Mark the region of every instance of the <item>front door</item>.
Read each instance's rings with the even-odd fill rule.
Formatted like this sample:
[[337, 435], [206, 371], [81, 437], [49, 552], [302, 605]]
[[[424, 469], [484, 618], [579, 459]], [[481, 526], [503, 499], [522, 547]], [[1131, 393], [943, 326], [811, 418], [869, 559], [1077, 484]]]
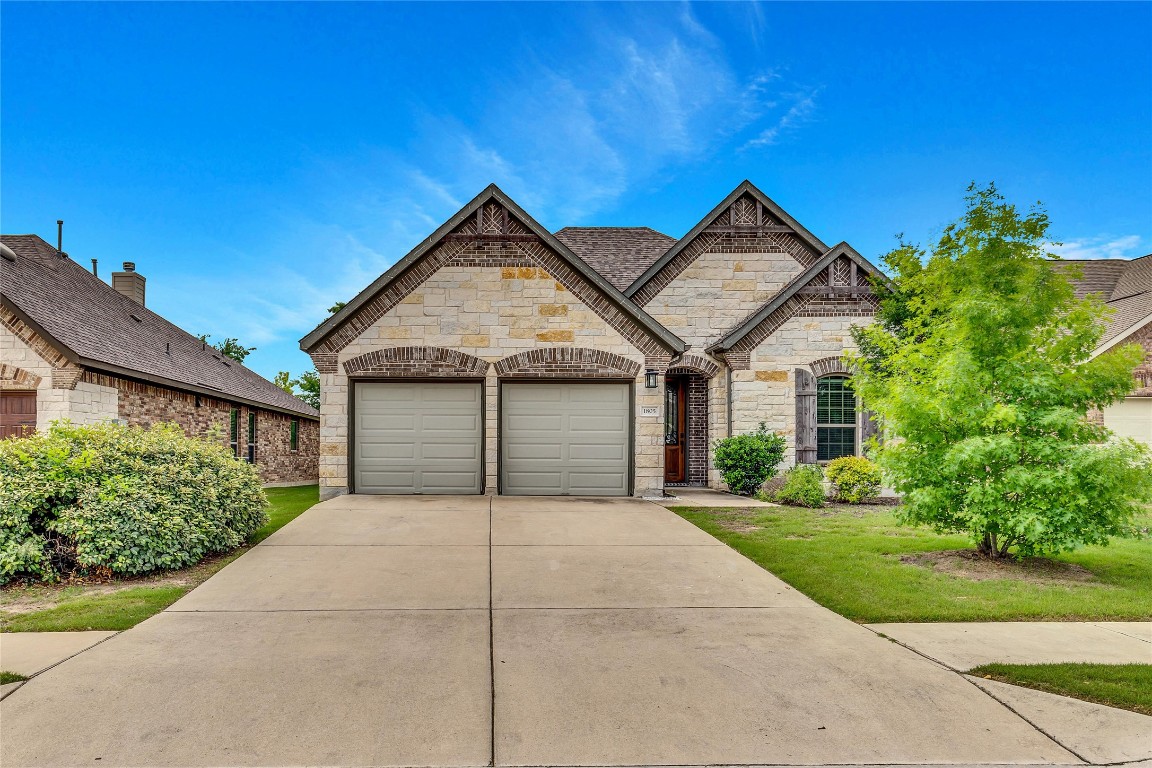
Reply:
[[686, 481], [686, 430], [686, 379], [682, 377], [666, 378], [665, 405], [665, 419], [664, 442], [665, 446], [664, 479], [665, 483], [681, 483]]

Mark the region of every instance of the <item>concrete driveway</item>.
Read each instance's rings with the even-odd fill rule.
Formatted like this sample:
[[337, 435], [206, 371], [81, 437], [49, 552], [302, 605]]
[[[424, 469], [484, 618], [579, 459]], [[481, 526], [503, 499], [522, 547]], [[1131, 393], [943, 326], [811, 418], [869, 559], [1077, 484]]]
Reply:
[[343, 497], [316, 506], [164, 612], [31, 680], [0, 704], [0, 764], [17, 765], [187, 766], [246, 765], [586, 765], [934, 763], [1077, 763], [1076, 757], [960, 676], [829, 612], [669, 511], [638, 500], [456, 497]]

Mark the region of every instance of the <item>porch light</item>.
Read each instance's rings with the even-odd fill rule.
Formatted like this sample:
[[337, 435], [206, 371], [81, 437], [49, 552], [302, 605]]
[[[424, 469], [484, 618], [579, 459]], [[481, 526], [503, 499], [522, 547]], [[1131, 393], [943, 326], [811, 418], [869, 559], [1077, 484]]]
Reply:
[[645, 371], [645, 387], [649, 389], [657, 388], [658, 384], [658, 371], [650, 369]]

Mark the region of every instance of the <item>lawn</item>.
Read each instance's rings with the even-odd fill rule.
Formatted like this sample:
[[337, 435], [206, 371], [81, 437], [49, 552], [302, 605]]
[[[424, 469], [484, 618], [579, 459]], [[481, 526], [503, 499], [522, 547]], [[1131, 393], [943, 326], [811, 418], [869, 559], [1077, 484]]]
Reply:
[[1130, 710], [1152, 716], [1152, 665], [1140, 664], [1099, 664], [1067, 663], [1026, 665], [991, 664], [975, 668], [969, 674], [1106, 705]]
[[[210, 558], [186, 569], [132, 579], [115, 580], [104, 584], [9, 586], [0, 591], [0, 632], [109, 630], [124, 630], [163, 610], [247, 550], [242, 549]], [[268, 522], [253, 534], [249, 541], [251, 546], [268, 537], [318, 501], [318, 486], [265, 489], [270, 502]], [[28, 604], [45, 607], [38, 610], [24, 610]]]
[[1073, 570], [1080, 580], [1033, 572], [1027, 579], [1012, 577], [978, 580], [903, 562], [900, 557], [967, 548], [972, 544], [963, 536], [940, 536], [928, 530], [897, 526], [891, 507], [874, 506], [814, 508], [781, 507], [750, 509], [722, 509], [672, 508], [676, 512], [823, 605], [857, 622], [912, 622], [1050, 620], [1144, 620], [1152, 618], [1152, 540], [1116, 540], [1108, 547], [1092, 546], [1056, 558], [1054, 571]]

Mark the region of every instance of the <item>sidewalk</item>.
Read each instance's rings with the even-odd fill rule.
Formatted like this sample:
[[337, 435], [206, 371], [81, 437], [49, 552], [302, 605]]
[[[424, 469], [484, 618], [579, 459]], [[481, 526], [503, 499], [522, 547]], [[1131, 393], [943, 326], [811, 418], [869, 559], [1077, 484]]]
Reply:
[[1152, 664], [1152, 622], [988, 622], [984, 623], [908, 623], [870, 624], [864, 626], [957, 671], [963, 672], [986, 663], [1032, 664], [1057, 663]]

